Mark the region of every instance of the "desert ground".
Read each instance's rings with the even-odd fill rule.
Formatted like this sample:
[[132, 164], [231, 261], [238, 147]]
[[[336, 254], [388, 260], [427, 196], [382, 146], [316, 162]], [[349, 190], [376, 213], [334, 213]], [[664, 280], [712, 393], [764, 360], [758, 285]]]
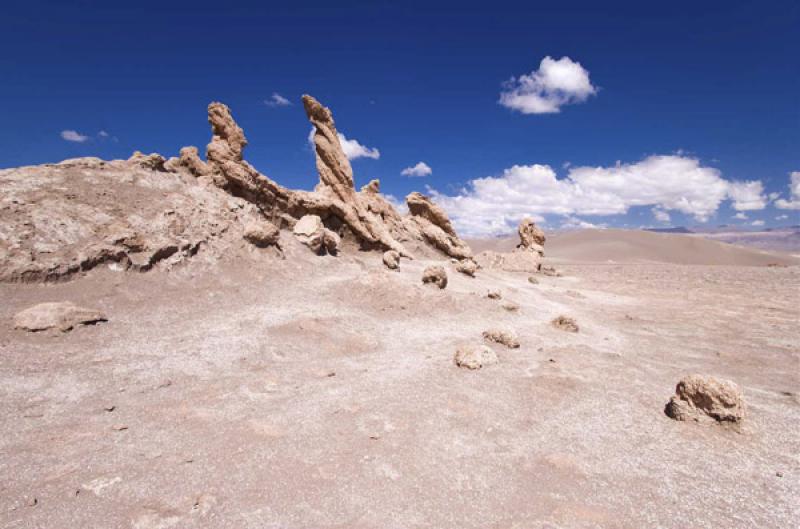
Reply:
[[[538, 285], [527, 282], [529, 274], [482, 270], [473, 278], [448, 269], [449, 285], [443, 291], [419, 281], [424, 266], [441, 260], [404, 260], [397, 272], [386, 269], [375, 252], [344, 252], [336, 257], [315, 255], [289, 238], [282, 257], [242, 245], [235, 258], [211, 265], [199, 261], [169, 270], [132, 274], [106, 265], [65, 283], [0, 285], [0, 510], [2, 527], [259, 527], [437, 528], [626, 527], [794, 527], [800, 519], [800, 396], [799, 267], [750, 265], [750, 250], [730, 249], [747, 264], [690, 265], [656, 261], [641, 263], [620, 254], [612, 265], [600, 253], [593, 263], [577, 263], [578, 248], [554, 243], [551, 257], [563, 277], [538, 276]], [[663, 410], [681, 376], [697, 372], [732, 379], [742, 387], [749, 411], [741, 427], [674, 421]], [[72, 330], [29, 333], [12, 329], [13, 314], [35, 303], [62, 300], [103, 309], [109, 321]], [[482, 331], [496, 326], [517, 331], [520, 348], [495, 347], [500, 362], [473, 372], [453, 365], [453, 353], [463, 342], [480, 342]], [[561, 313], [576, 319], [579, 333], [558, 330], [548, 323]], [[684, 236], [665, 236], [678, 255]], [[506, 300], [520, 305], [515, 312], [502, 308]], [[488, 290], [500, 290], [502, 299], [488, 299]]]

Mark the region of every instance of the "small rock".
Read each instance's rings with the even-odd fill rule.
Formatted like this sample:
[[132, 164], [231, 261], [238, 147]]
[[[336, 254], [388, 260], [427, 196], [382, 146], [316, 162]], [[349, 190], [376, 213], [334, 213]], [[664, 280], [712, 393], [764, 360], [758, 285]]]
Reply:
[[455, 268], [458, 272], [462, 273], [471, 277], [475, 277], [475, 273], [477, 272], [478, 268], [477, 264], [473, 260], [469, 259], [465, 259], [458, 262]]
[[114, 405], [107, 405], [102, 409], [107, 412], [113, 412], [116, 408], [116, 406]]
[[498, 290], [492, 290], [488, 291], [487, 296], [489, 299], [493, 299], [498, 300], [496, 299], [501, 299], [502, 296], [500, 291]]
[[423, 271], [422, 280], [423, 284], [433, 283], [441, 289], [444, 289], [448, 283], [447, 275], [445, 269], [441, 266], [436, 265], [428, 267]]
[[539, 284], [539, 280], [533, 276], [529, 276], [527, 280], [528, 280], [529, 283], [534, 284]]
[[124, 424], [116, 424], [112, 426], [112, 430], [117, 431], [123, 431], [128, 430], [128, 426]]
[[579, 327], [574, 319], [563, 315], [560, 315], [551, 321], [552, 325], [557, 328], [564, 331], [576, 333], [579, 332]]
[[457, 366], [473, 370], [480, 369], [483, 367], [497, 363], [498, 359], [494, 351], [485, 345], [475, 346], [463, 346], [457, 350], [454, 359]]
[[561, 273], [557, 271], [554, 267], [545, 265], [540, 266], [540, 273], [546, 276], [557, 277], [561, 277], [562, 275]]
[[383, 253], [383, 262], [385, 266], [391, 270], [399, 269], [400, 257], [400, 253], [394, 250], [389, 250]]
[[18, 313], [14, 318], [14, 328], [34, 332], [55, 328], [63, 332], [69, 331], [78, 324], [91, 324], [108, 321], [106, 316], [98, 310], [80, 307], [70, 302], [49, 302], [36, 305]]
[[511, 301], [506, 301], [501, 305], [504, 310], [511, 312], [517, 312], [521, 309], [520, 305], [515, 302]]
[[490, 329], [482, 333], [485, 340], [501, 344], [511, 348], [520, 348], [520, 343], [516, 333], [510, 330], [494, 329]]
[[738, 423], [744, 418], [746, 410], [742, 391], [734, 382], [709, 376], [697, 375], [690, 375], [681, 379], [676, 387], [675, 394], [670, 400], [665, 409], [665, 413], [671, 418], [682, 421], [691, 420], [697, 421], [709, 417], [719, 422], [726, 422]]
[[273, 223], [266, 221], [253, 221], [247, 225], [244, 231], [243, 236], [246, 240], [257, 247], [262, 248], [277, 244], [280, 236], [280, 231]]

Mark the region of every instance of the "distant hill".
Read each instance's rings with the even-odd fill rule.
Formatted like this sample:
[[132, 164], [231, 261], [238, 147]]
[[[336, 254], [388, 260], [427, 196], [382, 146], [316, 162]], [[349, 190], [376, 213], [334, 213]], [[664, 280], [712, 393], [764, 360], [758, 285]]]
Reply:
[[680, 227], [660, 228], [646, 228], [645, 231], [660, 233], [684, 233], [682, 234], [694, 233], [693, 231], [685, 227], [681, 226]]

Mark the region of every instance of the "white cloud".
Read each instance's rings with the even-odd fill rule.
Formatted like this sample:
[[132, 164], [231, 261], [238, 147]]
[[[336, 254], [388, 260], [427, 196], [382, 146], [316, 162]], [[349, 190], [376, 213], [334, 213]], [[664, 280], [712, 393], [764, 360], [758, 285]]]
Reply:
[[562, 105], [584, 102], [591, 95], [595, 94], [598, 90], [590, 83], [589, 72], [582, 67], [580, 63], [574, 62], [568, 57], [555, 60], [548, 56], [540, 62], [539, 69], [528, 74], [513, 78], [504, 85], [504, 89], [500, 95], [499, 103], [508, 108], [527, 114], [559, 113]]
[[415, 166], [406, 168], [401, 171], [401, 175], [405, 176], [414, 177], [421, 177], [428, 176], [432, 174], [432, 170], [426, 163], [421, 161], [416, 164]]
[[61, 138], [67, 141], [81, 143], [88, 141], [89, 137], [81, 134], [74, 130], [63, 130], [60, 134]]
[[784, 214], [782, 214], [775, 217], [775, 220], [784, 220], [788, 219], [788, 215]]
[[671, 221], [671, 217], [669, 213], [660, 207], [657, 206], [652, 208], [652, 213], [655, 219], [660, 222], [664, 223], [668, 223]]
[[286, 98], [275, 92], [271, 95], [270, 99], [265, 100], [264, 103], [268, 106], [277, 107], [289, 106], [293, 104]]
[[571, 167], [566, 178], [558, 179], [554, 170], [548, 165], [512, 166], [500, 175], [474, 179], [454, 195], [448, 195], [429, 189], [430, 194], [448, 213], [460, 232], [468, 236], [493, 235], [512, 231], [523, 216], [563, 215], [607, 215], [624, 214], [633, 206], [648, 206], [664, 213], [673, 210], [692, 216], [702, 223], [713, 215], [724, 200], [740, 201], [752, 198], [753, 183], [732, 182], [724, 179], [716, 168], [702, 166], [696, 158], [671, 155], [649, 157], [639, 162], [608, 167]]
[[[364, 146], [354, 139], [348, 139], [344, 134], [337, 132], [339, 141], [343, 151], [348, 160], [352, 160], [363, 157], [367, 158], [376, 159], [380, 159], [380, 151], [376, 148], [369, 148]], [[307, 139], [310, 145], [314, 146], [314, 138], [315, 130], [312, 126]]]
[[583, 220], [579, 218], [570, 216], [565, 218], [560, 227], [563, 229], [605, 229], [607, 225], [603, 224], [596, 224], [589, 222]]
[[780, 209], [800, 210], [800, 171], [794, 171], [790, 173], [790, 196], [789, 200], [779, 199], [775, 201], [775, 206]]
[[100, 130], [98, 133], [98, 136], [102, 138], [106, 138], [109, 137], [109, 133], [104, 130]]
[[746, 220], [749, 218], [746, 214], [742, 212], [738, 212], [735, 216], [734, 214], [734, 218], [740, 220]]
[[402, 215], [407, 214], [409, 210], [406, 202], [399, 199], [395, 196], [391, 194], [383, 194], [384, 198]]
[[748, 181], [746, 182], [731, 182], [728, 196], [733, 200], [733, 208], [739, 211], [745, 211], [760, 210], [766, 208], [767, 200], [763, 193], [763, 184], [759, 181]]
[[755, 220], [751, 222], [752, 227], [753, 226], [760, 227], [760, 226], [764, 226], [765, 222], [762, 220]]

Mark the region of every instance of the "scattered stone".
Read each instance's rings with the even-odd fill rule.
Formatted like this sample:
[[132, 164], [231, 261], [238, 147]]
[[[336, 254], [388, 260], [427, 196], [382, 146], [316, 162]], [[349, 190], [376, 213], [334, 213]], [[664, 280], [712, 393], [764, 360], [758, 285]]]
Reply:
[[383, 253], [383, 262], [385, 266], [391, 270], [395, 270], [399, 268], [400, 258], [400, 253], [394, 250], [389, 250]]
[[243, 236], [247, 241], [260, 248], [278, 244], [280, 235], [280, 231], [275, 225], [268, 221], [251, 221], [245, 228]]
[[124, 424], [116, 424], [112, 426], [112, 430], [117, 431], [123, 431], [128, 430], [128, 426]]
[[433, 283], [441, 289], [444, 289], [448, 283], [447, 275], [445, 269], [441, 266], [436, 265], [427, 267], [423, 272], [422, 281], [424, 284]]
[[709, 417], [719, 422], [727, 422], [738, 423], [744, 418], [746, 409], [742, 391], [734, 382], [709, 376], [695, 375], [684, 376], [677, 384], [675, 394], [670, 400], [665, 409], [665, 413], [671, 418], [682, 421], [692, 420], [697, 421]]
[[471, 277], [475, 277], [475, 273], [477, 272], [478, 268], [477, 264], [471, 259], [465, 259], [458, 262], [456, 266], [456, 271], [462, 273]]
[[479, 369], [483, 367], [497, 363], [498, 359], [494, 351], [490, 348], [484, 345], [476, 346], [469, 345], [463, 346], [457, 350], [454, 359], [457, 366], [473, 370]]
[[93, 324], [107, 321], [106, 317], [101, 311], [77, 306], [70, 302], [48, 302], [39, 304], [19, 312], [14, 318], [14, 328], [33, 332], [41, 331], [55, 328], [65, 333], [80, 324]]
[[575, 319], [563, 315], [559, 315], [559, 316], [552, 320], [551, 323], [556, 328], [564, 331], [576, 333], [579, 332], [579, 327], [575, 320]]
[[107, 405], [102, 409], [107, 412], [113, 412], [116, 408], [116, 406], [114, 405]]
[[528, 280], [529, 283], [534, 284], [539, 284], [539, 280], [533, 276], [529, 276], [527, 280]]
[[319, 255], [331, 254], [336, 255], [340, 243], [340, 239], [338, 235], [324, 226], [320, 217], [316, 215], [306, 215], [297, 221], [292, 231], [299, 241], [307, 246], [315, 253]]
[[553, 277], [560, 277], [563, 275], [552, 266], [546, 265], [542, 265], [538, 271], [543, 275]]
[[492, 290], [488, 291], [487, 296], [489, 299], [493, 299], [497, 300], [502, 298], [501, 292], [498, 290]]
[[511, 312], [518, 312], [521, 308], [519, 304], [510, 300], [505, 302], [501, 305], [504, 310]]
[[496, 329], [490, 329], [482, 333], [485, 340], [501, 344], [511, 348], [520, 348], [520, 343], [516, 333], [510, 330]]

